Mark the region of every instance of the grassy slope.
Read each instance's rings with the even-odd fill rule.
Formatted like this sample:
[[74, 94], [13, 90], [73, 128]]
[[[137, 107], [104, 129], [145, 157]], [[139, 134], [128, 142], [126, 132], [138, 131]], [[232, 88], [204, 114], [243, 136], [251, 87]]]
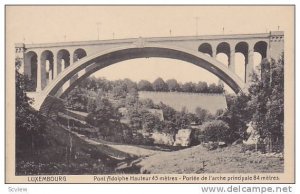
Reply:
[[[264, 156], [257, 153], [241, 153], [241, 147], [240, 145], [225, 147], [227, 148], [220, 148], [216, 150], [210, 151], [200, 145], [194, 147], [183, 150], [173, 152], [157, 154], [144, 159], [138, 164], [142, 167], [141, 170], [144, 173], [157, 173], [161, 174], [186, 173], [236, 173], [279, 172], [283, 172], [284, 161], [278, 158]], [[205, 161], [205, 166], [203, 170], [203, 161]]]

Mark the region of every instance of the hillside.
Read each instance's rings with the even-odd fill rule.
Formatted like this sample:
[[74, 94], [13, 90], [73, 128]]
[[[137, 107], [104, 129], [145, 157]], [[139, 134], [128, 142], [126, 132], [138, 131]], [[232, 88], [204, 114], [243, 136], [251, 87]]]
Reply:
[[98, 144], [91, 143], [68, 131], [61, 125], [55, 123], [55, 121], [48, 119], [45, 137], [47, 137], [47, 145], [42, 148], [41, 147], [33, 158], [26, 153], [23, 153], [17, 162], [16, 171], [16, 175], [45, 174], [114, 174], [116, 173], [115, 169], [118, 163], [123, 162], [120, 160], [115, 158], [126, 158], [122, 160], [125, 161], [134, 159], [131, 155], [103, 144], [97, 143]]
[[177, 111], [181, 111], [183, 107], [186, 107], [189, 112], [194, 113], [195, 113], [195, 109], [198, 107], [208, 110], [210, 113], [214, 114], [219, 109], [223, 109], [227, 108], [227, 106], [226, 99], [224, 94], [199, 93], [195, 93], [175, 92], [157, 92], [139, 91], [139, 98], [142, 99], [146, 99], [148, 98], [153, 100], [153, 102], [157, 104], [161, 102], [172, 107], [173, 108]]
[[[219, 148], [215, 150], [208, 151], [205, 147], [199, 145], [194, 147], [172, 152], [163, 152], [148, 157], [144, 159], [139, 163], [137, 165], [141, 167], [141, 173], [162, 174], [173, 174], [190, 173], [194, 174], [205, 173], [262, 173], [270, 172], [272, 173], [279, 172], [283, 172], [284, 168], [284, 163], [283, 158], [273, 155], [262, 154], [259, 152], [242, 152], [242, 145], [229, 146], [225, 148]], [[205, 166], [203, 167], [203, 161]]]

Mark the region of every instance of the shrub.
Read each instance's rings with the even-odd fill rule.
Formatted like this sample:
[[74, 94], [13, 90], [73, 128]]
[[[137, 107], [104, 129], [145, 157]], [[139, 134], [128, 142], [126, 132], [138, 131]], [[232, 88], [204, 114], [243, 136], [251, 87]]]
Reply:
[[203, 123], [202, 128], [203, 134], [205, 138], [205, 140], [210, 141], [217, 142], [222, 141], [226, 142], [230, 142], [232, 141], [230, 137], [231, 137], [231, 132], [230, 132], [228, 124], [223, 121], [219, 120], [212, 120], [214, 121], [210, 121]]

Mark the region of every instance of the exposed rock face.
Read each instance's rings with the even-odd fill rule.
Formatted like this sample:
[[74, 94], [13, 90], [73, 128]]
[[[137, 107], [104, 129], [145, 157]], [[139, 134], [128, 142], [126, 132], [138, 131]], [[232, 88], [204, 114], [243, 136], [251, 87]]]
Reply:
[[251, 124], [253, 123], [251, 122], [247, 125], [248, 127], [246, 131], [246, 132], [251, 135], [249, 137], [246, 142], [244, 139], [243, 144], [248, 145], [253, 145], [257, 144], [260, 138], [260, 136], [258, 132], [255, 128], [255, 125]]
[[174, 139], [172, 135], [167, 134], [158, 132], [154, 132], [151, 137], [154, 141], [154, 144], [172, 145], [174, 144]]
[[190, 129], [180, 129], [176, 135], [175, 139], [174, 146], [185, 146], [185, 147], [190, 145], [191, 143], [191, 136], [192, 130]]

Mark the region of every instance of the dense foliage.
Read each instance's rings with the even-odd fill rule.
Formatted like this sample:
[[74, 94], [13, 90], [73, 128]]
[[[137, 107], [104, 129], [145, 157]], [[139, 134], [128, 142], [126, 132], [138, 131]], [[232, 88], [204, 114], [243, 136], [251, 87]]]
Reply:
[[[201, 81], [197, 83], [190, 82], [182, 83], [179, 82], [175, 79], [169, 79], [165, 81], [161, 78], [158, 78], [152, 83], [146, 80], [141, 80], [137, 83], [127, 78], [122, 80], [117, 80], [113, 81], [103, 78], [99, 78], [91, 77], [93, 78], [88, 78], [83, 81], [79, 84], [77, 88], [81, 88], [82, 90], [91, 91], [106, 92], [111, 91], [113, 97], [117, 98], [118, 97], [125, 97], [126, 93], [130, 92], [130, 90], [145, 91], [171, 92], [178, 92], [201, 93], [224, 93], [224, 87], [221, 83], [217, 85], [214, 83], [208, 85], [206, 82]], [[70, 100], [74, 100], [76, 103], [76, 99], [71, 98], [72, 94], [79, 93], [74, 89], [70, 94]]]
[[[175, 135], [179, 129], [192, 127], [190, 125], [203, 125], [200, 130], [196, 131], [196, 136], [200, 134], [206, 136], [206, 140], [215, 141], [225, 141], [230, 144], [238, 139], [245, 139], [249, 136], [246, 133], [247, 125], [251, 122], [254, 126], [258, 130], [262, 140], [268, 138], [270, 143], [283, 146], [284, 85], [283, 83], [284, 77], [284, 57], [278, 61], [269, 61], [265, 59], [261, 61], [261, 75], [252, 74], [252, 82], [249, 86], [249, 92], [232, 95], [226, 95], [227, 104], [228, 106], [227, 110], [218, 110], [214, 116], [206, 110], [196, 107], [195, 114], [190, 113], [184, 108], [180, 111], [176, 111], [172, 108], [162, 103], [155, 105], [151, 99], [138, 100], [138, 91], [191, 92], [197, 92], [218, 93], [223, 92], [223, 84], [220, 83], [217, 85], [213, 83], [208, 85], [206, 82], [192, 83], [194, 82], [179, 83], [174, 79], [170, 79], [165, 81], [161, 78], [156, 79], [153, 83], [145, 80], [136, 83], [128, 79], [113, 81], [109, 81], [105, 79], [88, 78], [78, 86], [69, 98], [69, 102], [74, 102], [72, 108], [76, 110], [85, 110], [89, 112], [89, 123], [97, 127], [104, 129], [119, 123], [121, 117], [126, 118], [128, 129], [121, 127], [117, 127], [119, 131], [115, 133], [124, 134], [133, 139], [136, 137], [142, 139], [136, 132], [142, 130], [148, 133], [157, 131]], [[149, 109], [162, 110], [164, 119], [162, 120]], [[120, 116], [119, 108], [125, 108], [126, 116]], [[222, 135], [214, 135], [212, 133], [217, 133]]]
[[[255, 125], [259, 132], [262, 138], [267, 138], [271, 145], [270, 149], [283, 150], [284, 124], [284, 55], [282, 58], [277, 61], [271, 60], [271, 62], [263, 60], [261, 65], [262, 69], [261, 71], [262, 77], [260, 80], [258, 76], [253, 75], [253, 84], [250, 86], [249, 91], [250, 100], [248, 104], [250, 110], [253, 114], [251, 119]], [[272, 144], [274, 146], [272, 149]]]
[[[197, 84], [190, 82], [182, 84], [177, 82], [175, 79], [170, 79], [165, 82], [162, 78], [158, 78], [152, 83], [145, 80], [136, 83], [128, 79], [110, 81], [103, 78], [96, 78], [92, 77], [84, 80], [68, 95], [65, 106], [70, 109], [78, 111], [88, 112], [87, 122], [92, 126], [98, 128], [97, 136], [107, 140], [130, 143], [139, 143], [143, 141], [149, 142], [139, 135], [141, 131], [145, 134], [155, 132], [155, 131], [175, 135], [179, 129], [190, 127], [191, 123], [200, 124], [205, 121], [213, 119], [213, 116], [205, 110], [198, 107], [195, 114], [190, 113], [184, 108], [180, 111], [176, 111], [171, 107], [162, 103], [155, 105], [151, 99], [138, 99], [138, 91], [162, 91], [167, 92], [171, 91], [192, 92], [223, 92], [223, 87], [212, 84], [209, 87], [206, 82], [200, 82]], [[158, 115], [154, 112], [159, 110], [163, 112]]]
[[261, 61], [260, 68], [261, 75], [253, 74], [252, 76], [252, 80], [247, 93], [240, 93], [236, 96], [227, 95], [228, 110], [218, 117], [227, 122], [231, 130], [232, 140], [239, 138], [245, 138], [247, 137], [245, 132], [247, 128], [247, 124], [251, 122], [253, 127], [258, 131], [262, 141], [266, 140], [270, 146], [269, 151], [283, 151], [284, 127], [284, 58], [283, 56], [277, 61], [273, 60], [269, 61], [265, 59]]
[[45, 146], [44, 131], [45, 123], [43, 118], [38, 112], [33, 109], [30, 105], [32, 103], [32, 99], [27, 96], [25, 90], [26, 92], [27, 87], [32, 85], [28, 77], [23, 75], [19, 73], [20, 61], [16, 59], [16, 69], [15, 73], [16, 79], [15, 78], [16, 94], [16, 148], [17, 158], [21, 154], [32, 154], [36, 153], [37, 149], [39, 149]]
[[203, 123], [202, 127], [201, 127], [206, 141], [221, 142], [219, 141], [227, 142], [227, 143], [231, 142], [231, 139], [229, 135], [230, 131], [229, 127], [227, 123], [221, 120], [212, 120], [214, 121], [210, 121]]
[[[193, 123], [200, 124], [205, 121], [211, 120], [215, 117], [207, 111], [198, 107], [195, 114], [188, 112], [185, 107], [181, 111], [177, 111], [171, 107], [162, 103], [155, 105], [151, 99], [138, 99], [138, 92], [139, 88], [150, 88], [150, 82], [142, 81], [136, 84], [128, 79], [123, 80], [111, 81], [102, 79], [89, 78], [85, 80], [78, 86], [67, 96], [66, 107], [79, 111], [84, 111], [88, 113], [87, 122], [92, 126], [96, 127], [99, 131], [93, 136], [107, 140], [121, 142], [137, 144], [143, 142], [149, 142], [149, 138], [141, 136], [141, 131], [144, 135], [154, 132], [160, 132], [175, 135], [179, 129], [187, 128]], [[179, 85], [176, 80], [168, 80], [164, 87], [167, 87], [168, 84], [174, 84], [174, 89]], [[160, 78], [156, 83], [159, 84], [165, 82]], [[160, 86], [155, 87], [151, 86], [154, 90]]]

